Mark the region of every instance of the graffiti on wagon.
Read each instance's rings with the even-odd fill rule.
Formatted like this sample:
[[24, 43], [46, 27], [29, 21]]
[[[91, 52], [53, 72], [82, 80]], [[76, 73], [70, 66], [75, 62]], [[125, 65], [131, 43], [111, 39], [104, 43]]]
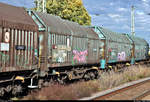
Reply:
[[[15, 57], [16, 65], [24, 65], [28, 64], [28, 60], [26, 59], [25, 61], [25, 57], [21, 55], [16, 55]], [[0, 52], [1, 60], [0, 58], [1, 61], [0, 62], [3, 63], [8, 63], [10, 59], [10, 56], [7, 54], [3, 54], [5, 53]]]
[[73, 62], [76, 62], [74, 61], [81, 63], [85, 63], [86, 62], [86, 58], [88, 54], [88, 51], [86, 50], [83, 51], [73, 50]]
[[126, 60], [126, 56], [125, 52], [120, 52], [122, 53], [118, 53], [118, 57], [117, 58], [119, 61]]
[[[14, 60], [16, 64], [17, 65], [21, 65], [25, 66], [25, 65], [29, 64], [29, 59], [31, 59], [30, 56], [27, 60], [26, 56], [23, 56], [22, 54], [18, 54], [14, 56]], [[9, 54], [6, 54], [2, 52], [0, 52], [0, 63], [3, 63], [1, 64], [5, 63], [9, 63], [10, 59], [10, 58]], [[31, 49], [29, 46], [28, 51], [33, 50], [32, 46]], [[37, 53], [35, 48], [35, 55]]]

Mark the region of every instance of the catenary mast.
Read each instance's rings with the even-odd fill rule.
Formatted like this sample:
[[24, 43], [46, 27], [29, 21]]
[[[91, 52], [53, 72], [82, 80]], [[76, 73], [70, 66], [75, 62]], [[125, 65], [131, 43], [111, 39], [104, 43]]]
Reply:
[[135, 35], [135, 31], [134, 18], [134, 6], [132, 6], [131, 9], [131, 33], [134, 37]]

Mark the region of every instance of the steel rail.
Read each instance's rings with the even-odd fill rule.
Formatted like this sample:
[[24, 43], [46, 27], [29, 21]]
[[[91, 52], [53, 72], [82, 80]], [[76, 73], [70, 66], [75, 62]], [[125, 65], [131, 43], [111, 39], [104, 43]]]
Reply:
[[149, 95], [150, 95], [150, 90], [147, 90], [145, 91], [141, 94], [133, 98], [133, 100], [140, 100], [145, 97]]
[[107, 98], [117, 94], [125, 91], [136, 87], [146, 83], [149, 82], [150, 82], [150, 77], [142, 79], [136, 81], [130, 82], [119, 86], [112, 89], [110, 89], [97, 93], [90, 97], [86, 97], [78, 100], [103, 100]]

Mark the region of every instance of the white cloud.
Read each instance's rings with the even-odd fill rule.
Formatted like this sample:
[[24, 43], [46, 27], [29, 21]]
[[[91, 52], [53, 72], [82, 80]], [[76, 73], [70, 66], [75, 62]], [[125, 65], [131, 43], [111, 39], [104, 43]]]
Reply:
[[[146, 31], [150, 31], [150, 29], [146, 29]], [[150, 38], [150, 35], [149, 36]]]
[[130, 27], [127, 25], [123, 25], [122, 29], [128, 29], [129, 31]]
[[125, 18], [115, 18], [114, 21], [118, 23], [127, 21], [127, 19]]
[[147, 20], [145, 19], [141, 19], [140, 22], [147, 22]]
[[144, 6], [149, 7], [149, 4], [148, 3], [144, 3], [143, 2]]
[[111, 18], [113, 18], [111, 19], [117, 23], [124, 22], [126, 22], [128, 19], [118, 14], [108, 14], [108, 17]]
[[[100, 10], [105, 10], [105, 8], [103, 7], [101, 7]], [[96, 8], [97, 8], [97, 7], [96, 6]]]
[[[146, 39], [149, 43], [150, 45], [150, 36], [149, 38], [144, 35], [150, 33], [150, 15], [146, 15], [149, 13], [150, 13], [150, 0], [83, 0], [87, 2], [88, 1], [90, 2], [89, 4], [89, 9], [92, 9], [91, 11], [91, 14], [95, 14], [96, 13], [92, 13], [99, 10], [99, 16], [93, 15], [91, 15], [92, 19], [92, 23], [93, 25], [97, 25], [102, 26], [103, 24], [103, 27], [110, 29], [113, 31], [118, 32], [130, 33], [131, 31], [131, 5], [134, 5], [135, 9], [135, 28], [136, 36], [138, 36], [138, 35]], [[94, 2], [92, 7], [92, 4], [91, 2]], [[94, 6], [96, 8], [93, 9]], [[114, 2], [115, 1], [117, 2]], [[95, 10], [96, 9], [98, 10]]]
[[145, 27], [149, 26], [150, 28], [150, 21], [149, 23], [150, 19], [150, 16], [145, 14], [144, 12], [144, 14], [140, 12], [141, 13], [137, 13], [140, 15], [135, 16], [135, 22], [136, 22], [140, 25]]
[[114, 18], [120, 18], [121, 16], [117, 14], [108, 14], [109, 17]]
[[136, 11], [136, 14], [141, 16], [145, 14], [144, 12], [140, 11]]
[[145, 29], [145, 27], [141, 26], [135, 26], [135, 30], [138, 31], [146, 30]]
[[148, 0], [141, 0], [144, 2], [148, 2]]
[[141, 0], [143, 1], [143, 5], [147, 7], [149, 7], [149, 3], [148, 5], [149, 1], [147, 0]]
[[118, 8], [118, 11], [127, 11], [127, 9], [125, 8]]
[[109, 4], [112, 6], [115, 4], [112, 2]]

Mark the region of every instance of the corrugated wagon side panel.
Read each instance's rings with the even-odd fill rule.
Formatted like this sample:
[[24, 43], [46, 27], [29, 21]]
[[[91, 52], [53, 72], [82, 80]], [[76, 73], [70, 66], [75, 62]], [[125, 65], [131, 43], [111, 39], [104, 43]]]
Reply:
[[130, 44], [123, 43], [119, 43], [118, 58], [117, 56], [118, 61], [130, 61], [131, 59], [131, 50], [132, 52], [131, 48], [132, 50], [132, 45]]
[[146, 59], [147, 56], [146, 56], [148, 52], [147, 53], [146, 46], [144, 45], [135, 45], [135, 60], [142, 60]]
[[38, 36], [38, 27], [33, 20], [27, 13], [25, 9], [21, 7], [17, 7], [1, 3], [0, 4], [1, 9], [0, 12], [1, 15], [0, 20], [0, 72], [9, 71], [30, 70], [28, 69], [35, 68], [33, 62], [32, 62], [35, 57], [35, 49], [37, 49], [37, 45], [35, 44], [36, 47], [34, 47], [34, 42], [35, 40], [37, 41], [38, 39], [34, 39], [34, 32], [36, 32], [35, 35]]
[[116, 42], [110, 41], [107, 43], [107, 47], [108, 61], [110, 63], [115, 62], [130, 61], [131, 59], [131, 53], [132, 45], [131, 44], [127, 44], [122, 42]]
[[135, 36], [129, 35], [128, 35], [133, 41], [135, 45], [135, 52], [134, 56], [136, 61], [141, 60], [145, 60], [147, 58], [148, 54], [148, 50], [146, 49], [148, 49], [148, 45], [146, 41], [143, 39]]
[[83, 64], [87, 63], [88, 57], [88, 42], [87, 38], [83, 38], [74, 36], [73, 38], [73, 42], [72, 57], [72, 64], [74, 65]]
[[111, 42], [112, 41], [107, 41], [106, 46], [106, 56], [107, 54], [106, 59], [109, 63], [113, 62], [116, 62], [117, 60], [118, 47], [117, 43]]
[[[34, 36], [38, 37], [37, 33], [31, 32], [33, 31], [20, 30], [18, 29], [4, 28], [2, 32], [4, 34], [0, 34], [1, 35], [0, 48], [0, 61], [1, 71], [7, 71], [22, 70], [26, 70], [30, 69], [33, 64], [32, 60], [35, 58], [34, 51], [35, 53], [35, 49], [37, 49], [37, 44], [33, 42], [36, 41], [37, 43], [37, 39], [34, 39]], [[8, 43], [7, 41], [6, 43], [6, 39], [9, 39]], [[8, 37], [7, 35], [8, 33]]]
[[53, 66], [66, 66], [71, 64], [71, 54], [72, 56], [71, 47], [72, 43], [71, 38], [71, 36], [66, 34], [67, 35], [63, 34], [57, 34], [51, 33], [50, 35], [49, 33], [48, 42], [48, 57], [49, 55], [48, 62], [49, 64], [53, 64]]
[[98, 60], [100, 56], [98, 53], [99, 51], [100, 45], [99, 44], [99, 40], [91, 39], [89, 39], [88, 45], [89, 43], [88, 48], [88, 63], [90, 64], [91, 63], [96, 64], [94, 63], [99, 63], [99, 60]]

